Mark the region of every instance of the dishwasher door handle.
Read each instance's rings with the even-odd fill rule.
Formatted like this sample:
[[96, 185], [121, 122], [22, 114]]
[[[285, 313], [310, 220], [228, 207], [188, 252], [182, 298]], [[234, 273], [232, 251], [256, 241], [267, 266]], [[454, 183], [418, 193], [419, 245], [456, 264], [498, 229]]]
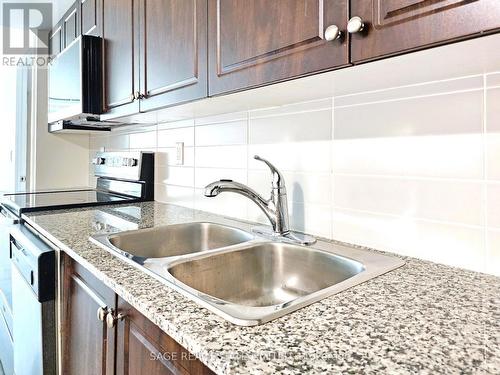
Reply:
[[27, 257], [27, 252], [24, 248], [20, 248], [11, 240], [11, 252], [12, 264], [17, 268], [19, 272], [28, 284], [33, 287], [35, 283], [34, 271], [32, 267], [26, 259]]
[[19, 219], [10, 214], [5, 211], [5, 209], [0, 208], [0, 225], [3, 226], [8, 226], [18, 224], [19, 220]]

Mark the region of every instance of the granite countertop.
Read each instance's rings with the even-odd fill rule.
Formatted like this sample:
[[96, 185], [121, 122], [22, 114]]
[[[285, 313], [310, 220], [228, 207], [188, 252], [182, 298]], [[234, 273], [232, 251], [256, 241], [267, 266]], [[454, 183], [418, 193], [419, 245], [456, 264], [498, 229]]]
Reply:
[[222, 374], [384, 374], [416, 374], [453, 373], [500, 374], [500, 278], [405, 257], [405, 266], [261, 326], [249, 327], [236, 326], [203, 308], [167, 286], [90, 242], [88, 237], [95, 234], [192, 221], [211, 221], [249, 229], [249, 225], [215, 215], [178, 206], [151, 202], [139, 204], [33, 213], [23, 216], [28, 223], [92, 272], [118, 294], [217, 373]]

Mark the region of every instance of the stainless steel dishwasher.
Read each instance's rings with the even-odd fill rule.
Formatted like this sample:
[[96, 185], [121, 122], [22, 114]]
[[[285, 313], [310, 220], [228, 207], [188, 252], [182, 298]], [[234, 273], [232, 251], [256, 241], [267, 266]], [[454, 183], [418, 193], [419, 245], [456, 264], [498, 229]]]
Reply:
[[19, 220], [7, 210], [0, 205], [0, 360], [5, 374], [13, 374], [13, 353], [12, 304], [11, 281], [10, 239], [9, 233], [11, 229]]
[[55, 250], [31, 232], [25, 226], [17, 225], [10, 231], [10, 242], [12, 266], [12, 299], [13, 321], [14, 363], [14, 371], [16, 375], [51, 375], [56, 373], [56, 334], [55, 305], [56, 283], [56, 267]]

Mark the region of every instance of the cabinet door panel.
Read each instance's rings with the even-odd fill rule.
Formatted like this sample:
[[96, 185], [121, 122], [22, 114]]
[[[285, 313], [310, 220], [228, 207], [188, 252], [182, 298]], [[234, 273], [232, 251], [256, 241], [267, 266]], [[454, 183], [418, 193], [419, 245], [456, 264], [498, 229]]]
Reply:
[[459, 39], [486, 31], [490, 31], [500, 27], [500, 2], [495, 0], [356, 0], [351, 0], [351, 16], [361, 16], [366, 26], [364, 31], [351, 35], [351, 50], [353, 62], [372, 59], [380, 56], [393, 54], [446, 42], [455, 39]]
[[134, 100], [134, 93], [139, 90], [138, 81], [138, 60], [136, 48], [137, 39], [134, 26], [135, 19], [138, 15], [137, 1], [131, 0], [104, 0], [103, 33], [105, 47], [105, 94], [106, 108], [109, 110], [114, 108], [131, 104], [130, 108], [123, 108], [119, 110], [124, 114], [137, 112], [138, 108], [138, 102]]
[[102, 36], [102, 0], [81, 0], [81, 34], [87, 35]]
[[49, 48], [50, 50], [50, 55], [55, 56], [61, 52], [62, 48], [62, 29], [61, 25], [56, 25], [53, 30], [49, 38], [49, 42], [50, 44]]
[[82, 267], [73, 261], [67, 256], [63, 256], [63, 263], [64, 275], [63, 279], [62, 328], [63, 374], [90, 374], [94, 375], [105, 374], [113, 375], [114, 361], [115, 330], [106, 328], [105, 322], [97, 320], [97, 309], [106, 306], [113, 309], [116, 305], [116, 298], [114, 293], [105, 287]]
[[207, 95], [206, 57], [207, 15], [206, 0], [141, 0], [141, 68], [140, 72], [141, 82], [141, 93], [147, 98], [141, 102], [141, 110], [144, 111], [204, 97]]
[[341, 30], [345, 30], [348, 14], [348, 0], [279, 0], [275, 1], [259, 0], [209, 0], [209, 87], [210, 95], [252, 87], [346, 65], [348, 64], [348, 37], [344, 32], [342, 38], [331, 41], [324, 40], [324, 30], [331, 25], [337, 25]]
[[63, 26], [64, 26], [65, 46], [66, 47], [78, 37], [79, 33], [78, 11], [76, 7], [72, 7], [65, 16]]
[[118, 312], [124, 314], [124, 319], [118, 321], [116, 367], [116, 375], [138, 375], [142, 374], [161, 375], [213, 375], [212, 371], [205, 366], [185, 349], [122, 299], [118, 297]]

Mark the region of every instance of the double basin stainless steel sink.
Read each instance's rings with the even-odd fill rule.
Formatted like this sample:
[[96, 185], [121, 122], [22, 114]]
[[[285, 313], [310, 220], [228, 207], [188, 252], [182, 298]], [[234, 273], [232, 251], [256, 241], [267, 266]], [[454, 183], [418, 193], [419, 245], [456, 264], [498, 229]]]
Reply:
[[219, 224], [204, 222], [193, 222], [131, 231], [108, 235], [97, 235], [90, 239], [109, 251], [123, 258], [172, 287], [184, 295], [234, 324], [249, 326], [261, 324], [282, 316], [392, 270], [405, 264], [402, 260], [370, 251], [319, 241], [312, 247], [308, 247], [266, 240], [239, 229]]

